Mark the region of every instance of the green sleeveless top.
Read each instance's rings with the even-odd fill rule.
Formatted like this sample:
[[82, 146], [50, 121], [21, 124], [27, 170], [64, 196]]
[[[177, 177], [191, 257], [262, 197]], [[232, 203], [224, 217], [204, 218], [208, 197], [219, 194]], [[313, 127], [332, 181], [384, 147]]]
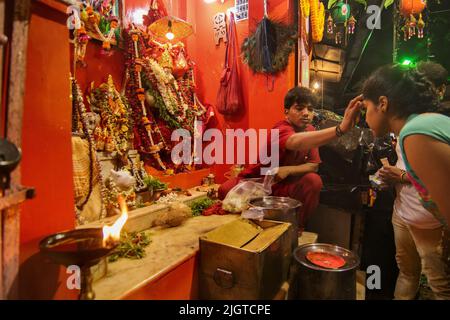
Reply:
[[429, 136], [437, 140], [450, 145], [450, 117], [441, 114], [433, 113], [426, 113], [424, 114], [414, 114], [410, 116], [401, 131], [399, 140], [400, 146], [408, 175], [413, 185], [420, 195], [422, 205], [436, 217], [439, 221], [445, 225], [447, 225], [446, 221], [439, 212], [437, 207], [431, 198], [428, 191], [423, 183], [415, 173], [411, 167], [406, 156], [403, 143], [405, 138], [410, 135], [419, 134]]

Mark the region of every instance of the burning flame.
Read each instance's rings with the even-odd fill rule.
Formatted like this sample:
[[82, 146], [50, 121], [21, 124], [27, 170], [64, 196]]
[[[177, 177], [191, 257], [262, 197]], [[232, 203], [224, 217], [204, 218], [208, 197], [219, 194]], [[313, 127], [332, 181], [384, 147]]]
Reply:
[[121, 196], [119, 196], [118, 199], [122, 214], [121, 215], [112, 226], [104, 226], [103, 229], [103, 243], [105, 246], [110, 242], [118, 242], [120, 239], [120, 233], [128, 218], [128, 211], [125, 199]]

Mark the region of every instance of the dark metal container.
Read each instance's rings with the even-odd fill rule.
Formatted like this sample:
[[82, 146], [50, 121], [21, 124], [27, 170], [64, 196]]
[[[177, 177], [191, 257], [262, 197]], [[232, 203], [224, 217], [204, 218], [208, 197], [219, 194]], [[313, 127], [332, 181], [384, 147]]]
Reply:
[[282, 222], [264, 220], [252, 222], [263, 229], [276, 228], [277, 232], [272, 234], [266, 244], [254, 249], [246, 249], [248, 243], [254, 242], [257, 238], [251, 237], [247, 244], [242, 247], [230, 245], [210, 238], [208, 233], [200, 238], [200, 253], [199, 286], [200, 299], [207, 300], [264, 300], [273, 299], [287, 279], [290, 263], [292, 259], [290, 232], [292, 228], [290, 224]]
[[[325, 244], [307, 244], [297, 248], [294, 252], [294, 257], [298, 264], [298, 276], [297, 281], [298, 289], [297, 298], [303, 300], [356, 300], [356, 272], [359, 265], [360, 261], [356, 254], [348, 250], [335, 245]], [[342, 257], [345, 261], [345, 265], [337, 269], [330, 269], [318, 266], [309, 261], [306, 257], [308, 252], [321, 252], [328, 253]]]
[[298, 247], [298, 231], [299, 227], [298, 212], [299, 209], [302, 205], [302, 203], [294, 199], [286, 197], [265, 196], [261, 197], [254, 198], [249, 201], [249, 207], [261, 210], [264, 212], [264, 219], [272, 220], [277, 221], [288, 222], [292, 224], [292, 250]]

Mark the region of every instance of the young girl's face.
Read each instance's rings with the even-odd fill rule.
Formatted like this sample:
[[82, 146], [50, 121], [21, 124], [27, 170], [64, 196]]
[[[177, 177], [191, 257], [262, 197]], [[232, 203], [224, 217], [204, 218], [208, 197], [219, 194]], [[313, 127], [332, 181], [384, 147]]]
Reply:
[[380, 97], [379, 103], [376, 104], [372, 101], [368, 99], [364, 99], [363, 104], [364, 102], [364, 108], [367, 110], [366, 115], [366, 121], [367, 123], [374, 133], [376, 137], [382, 137], [389, 133], [389, 129], [387, 113], [387, 102], [385, 97]]

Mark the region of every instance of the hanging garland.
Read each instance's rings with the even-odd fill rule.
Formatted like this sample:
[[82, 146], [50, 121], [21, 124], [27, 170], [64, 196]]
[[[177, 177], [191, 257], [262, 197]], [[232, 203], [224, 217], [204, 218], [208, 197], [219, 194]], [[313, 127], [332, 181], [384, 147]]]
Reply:
[[163, 99], [166, 106], [168, 112], [172, 115], [176, 117], [179, 122], [183, 122], [186, 117], [186, 111], [188, 108], [188, 106], [183, 100], [179, 93], [179, 88], [177, 83], [175, 79], [171, 73], [165, 71], [163, 67], [157, 63], [153, 58], [148, 60], [150, 70], [156, 78], [156, 85], [160, 94]]
[[299, 0], [299, 5], [301, 12], [303, 18], [306, 19], [310, 16], [311, 5], [310, 4], [310, 0]]
[[312, 39], [314, 43], [317, 43], [322, 41], [324, 32], [325, 20], [325, 9], [323, 3], [318, 0], [310, 0], [312, 1], [311, 6], [311, 29]]
[[89, 185], [88, 194], [82, 202], [75, 205], [76, 211], [76, 217], [78, 224], [82, 225], [85, 221], [81, 215], [81, 213], [91, 197], [94, 185], [94, 169], [95, 167], [98, 177], [98, 182], [100, 187], [101, 199], [102, 203], [101, 205], [102, 209], [100, 218], [102, 219], [106, 217], [106, 213], [105, 206], [108, 195], [108, 191], [105, 187], [100, 165], [94, 150], [94, 141], [92, 136], [88, 129], [88, 125], [85, 106], [83, 100], [83, 95], [79, 86], [75, 78], [71, 77], [71, 90], [72, 108], [73, 112], [72, 117], [72, 131], [75, 133], [81, 133], [87, 139], [89, 154]]
[[117, 43], [120, 41], [120, 31], [119, 18], [112, 13], [112, 4], [110, 0], [106, 0], [94, 8], [90, 5], [83, 6], [80, 16], [81, 19], [88, 29], [93, 32], [95, 37], [102, 41], [102, 54], [107, 55], [111, 55], [111, 43], [114, 37]]
[[[127, 58], [127, 62], [129, 77], [126, 90], [128, 99], [129, 100], [135, 125], [135, 144], [140, 152], [146, 154], [151, 155], [160, 167], [166, 171], [166, 166], [162, 161], [159, 153], [165, 145], [164, 140], [160, 143], [156, 144], [153, 137], [154, 132], [158, 134], [162, 137], [161, 133], [153, 117], [148, 112], [145, 106], [145, 91], [142, 85], [141, 73], [144, 65], [142, 58], [144, 54], [145, 46], [143, 41], [141, 32], [133, 27], [128, 33]], [[152, 122], [149, 117], [153, 120]]]
[[154, 100], [152, 106], [157, 110], [159, 117], [160, 118], [164, 120], [167, 124], [167, 125], [173, 129], [176, 129], [181, 128], [181, 124], [167, 112], [167, 109], [161, 96], [157, 90], [153, 89], [153, 88], [149, 83], [147, 79], [146, 81], [144, 81], [145, 86], [148, 88], [147, 91], [149, 95], [151, 95]]
[[82, 67], [86, 66], [85, 59], [86, 51], [88, 43], [90, 39], [90, 38], [87, 34], [86, 30], [83, 23], [80, 27], [79, 29], [75, 29], [73, 33], [74, 37], [73, 41], [74, 47], [74, 59], [76, 64], [81, 64]]

